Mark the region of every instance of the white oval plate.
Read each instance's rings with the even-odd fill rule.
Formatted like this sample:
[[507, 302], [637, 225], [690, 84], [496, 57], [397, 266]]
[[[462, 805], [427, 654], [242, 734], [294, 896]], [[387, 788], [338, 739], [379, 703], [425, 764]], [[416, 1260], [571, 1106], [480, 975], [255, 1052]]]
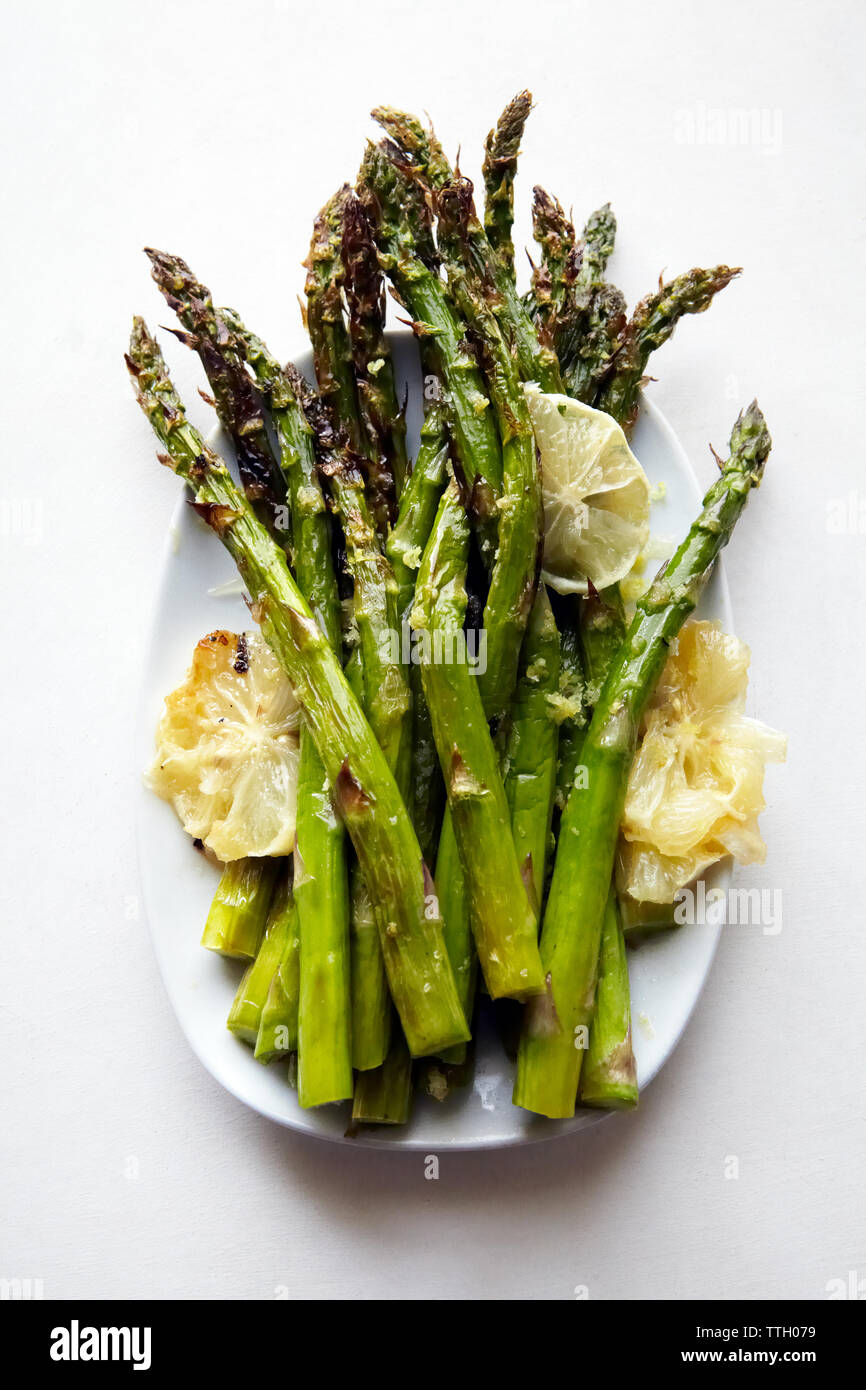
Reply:
[[[349, 1123], [349, 1106], [302, 1111], [282, 1065], [257, 1065], [249, 1048], [227, 1031], [225, 1023], [241, 968], [200, 947], [200, 937], [219, 872], [193, 849], [171, 809], [142, 786], [138, 796], [138, 837], [140, 872], [147, 916], [164, 982], [178, 1019], [195, 1053], [210, 1073], [238, 1099], [276, 1122], [322, 1138], [344, 1140]], [[155, 730], [165, 695], [182, 681], [198, 638], [216, 628], [243, 630], [251, 620], [240, 594], [211, 594], [237, 577], [232, 560], [180, 496], [166, 546], [143, 687], [137, 734], [137, 758], [142, 770], [152, 761]], [[545, 1121], [511, 1105], [512, 1068], [493, 1029], [483, 1017], [475, 1048], [474, 1080], [442, 1104], [417, 1094], [409, 1126], [372, 1128], [347, 1140], [353, 1144], [426, 1151], [493, 1148], [542, 1140], [579, 1130], [604, 1118], [605, 1112], [586, 1110], [567, 1121]], [[671, 1054], [695, 1006], [709, 970], [720, 934], [719, 925], [702, 925], [663, 934], [629, 954], [634, 1041], [640, 1086], [645, 1088]], [[683, 449], [659, 410], [646, 401], [631, 443], [652, 484], [665, 484], [665, 499], [653, 507], [652, 534], [680, 540], [696, 514], [702, 493]], [[409, 385], [409, 447], [416, 446], [421, 415], [421, 379], [411, 335], [396, 332], [391, 339], [398, 373]], [[734, 630], [727, 584], [719, 566], [706, 592], [698, 613]], [[729, 869], [718, 865], [712, 886], [727, 886]], [[296, 358], [300, 370], [313, 375], [310, 351]]]

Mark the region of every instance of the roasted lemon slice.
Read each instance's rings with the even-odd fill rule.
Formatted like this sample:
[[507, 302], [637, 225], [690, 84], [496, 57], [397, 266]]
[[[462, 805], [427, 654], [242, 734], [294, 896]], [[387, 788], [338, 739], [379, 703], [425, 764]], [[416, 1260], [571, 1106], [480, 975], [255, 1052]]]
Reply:
[[167, 697], [157, 732], [157, 755], [146, 780], [155, 792], [172, 804], [185, 829], [225, 862], [249, 856], [277, 856], [291, 853], [295, 838], [299, 709], [291, 686], [260, 634], [215, 631], [198, 642], [186, 680]]
[[666, 667], [644, 720], [642, 739], [629, 777], [618, 860], [618, 888], [640, 902], [671, 903], [678, 891], [718, 859], [730, 855], [743, 864], [764, 862], [766, 848], [758, 827], [758, 813], [764, 808], [763, 783], [765, 763], [785, 761], [786, 736], [744, 715], [750, 655], [748, 647], [714, 622], [688, 622], [673, 645]]
[[618, 582], [630, 572], [649, 535], [650, 488], [646, 475], [628, 445], [621, 427], [608, 414], [565, 396], [542, 392], [530, 383], [524, 389], [541, 461], [544, 510], [543, 578], [559, 593], [588, 592], [588, 580], [599, 590]]

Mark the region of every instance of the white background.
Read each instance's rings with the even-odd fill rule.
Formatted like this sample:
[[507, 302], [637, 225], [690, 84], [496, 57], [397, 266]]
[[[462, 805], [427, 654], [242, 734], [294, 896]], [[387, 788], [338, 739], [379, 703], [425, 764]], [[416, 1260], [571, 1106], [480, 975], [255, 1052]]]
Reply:
[[[6, 7], [0, 76], [3, 111], [2, 330], [3, 879], [0, 1276], [42, 1278], [46, 1296], [270, 1297], [568, 1299], [584, 1284], [593, 1298], [825, 1297], [828, 1280], [866, 1274], [864, 1090], [863, 533], [833, 530], [837, 500], [863, 507], [864, 238], [864, 10], [856, 1], [728, 0], [728, 4], [404, 3], [57, 3]], [[529, 188], [539, 180], [583, 215], [609, 197], [620, 219], [614, 273], [631, 300], [667, 272], [724, 259], [746, 269], [705, 318], [687, 322], [659, 356], [653, 392], [707, 482], [737, 410], [757, 392], [776, 440], [765, 483], [740, 525], [727, 562], [738, 632], [752, 646], [753, 711], [790, 734], [789, 765], [767, 775], [766, 868], [740, 872], [739, 883], [782, 890], [783, 930], [728, 928], [703, 999], [678, 1051], [633, 1114], [531, 1150], [444, 1157], [438, 1181], [425, 1181], [422, 1158], [328, 1146], [273, 1127], [225, 1095], [190, 1054], [166, 1000], [140, 913], [131, 804], [139, 772], [129, 752], [154, 583], [176, 490], [130, 397], [121, 357], [132, 311], [166, 321], [140, 247], [147, 242], [179, 251], [286, 356], [298, 347], [301, 262], [313, 212], [358, 163], [375, 101], [429, 109], [447, 148], [474, 174], [483, 137], [506, 98], [528, 85], [538, 101], [524, 143], [519, 244], [529, 241]], [[714, 108], [764, 112], [766, 140], [707, 144]], [[187, 396], [196, 380], [190, 354], [171, 354]]]

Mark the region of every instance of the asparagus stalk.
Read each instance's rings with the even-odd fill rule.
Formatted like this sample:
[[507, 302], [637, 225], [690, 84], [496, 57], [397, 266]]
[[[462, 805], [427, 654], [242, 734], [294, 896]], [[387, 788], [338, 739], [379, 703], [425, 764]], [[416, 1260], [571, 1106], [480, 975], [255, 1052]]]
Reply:
[[556, 596], [555, 614], [560, 642], [560, 675], [555, 707], [559, 723], [558, 760], [555, 794], [555, 810], [562, 814], [573, 789], [581, 763], [582, 750], [588, 722], [587, 713], [585, 678], [576, 605], [574, 599]]
[[419, 451], [400, 504], [398, 519], [387, 540], [385, 550], [392, 567], [397, 587], [397, 609], [402, 622], [411, 608], [421, 556], [433, 526], [444, 486], [449, 455], [448, 438], [441, 406], [434, 402], [428, 411], [422, 426]]
[[201, 944], [208, 949], [230, 958], [253, 960], [258, 952], [281, 863], [280, 859], [264, 858], [242, 858], [225, 865], [207, 917]]
[[[298, 1015], [298, 1088], [300, 1104], [306, 1108], [348, 1098], [352, 1095], [349, 914], [345, 836], [331, 805], [324, 767], [306, 722], [302, 724], [294, 879], [301, 949]], [[241, 355], [250, 366], [271, 411], [291, 513], [291, 557], [296, 580], [333, 652], [340, 654], [341, 641], [339, 598], [331, 555], [329, 525], [317, 471], [313, 433], [302, 407], [304, 385], [294, 368], [282, 369], [263, 342], [245, 329], [236, 314], [226, 309], [221, 312]]]
[[543, 989], [535, 919], [528, 901], [510, 831], [508, 806], [477, 683], [466, 662], [463, 625], [466, 603], [465, 578], [470, 530], [454, 479], [445, 490], [419, 576], [411, 625], [424, 637], [420, 643], [422, 676], [469, 896], [474, 936], [490, 996], [522, 998]]
[[[470, 1021], [476, 989], [478, 956], [476, 952], [470, 906], [469, 890], [463, 870], [451, 808], [446, 806], [439, 841], [435, 872], [435, 880], [444, 927], [444, 938], [464, 1014]], [[462, 1043], [443, 1051], [441, 1060], [460, 1065], [466, 1060], [466, 1044]]]
[[[421, 448], [402, 496], [398, 521], [387, 538], [386, 551], [394, 572], [401, 643], [408, 637], [408, 622], [415, 591], [415, 579], [422, 552], [434, 523], [444, 481], [449, 449], [441, 409], [434, 402], [422, 427]], [[395, 1036], [383, 1062], [380, 1053], [381, 1038], [388, 1039], [391, 1009], [387, 992], [375, 997], [376, 962], [365, 957], [360, 961], [368, 982], [364, 994], [374, 996], [353, 1015], [355, 1065], [361, 1071], [356, 1083], [353, 1118], [367, 1122], [406, 1123], [410, 1106], [411, 1070], [403, 1036]], [[437, 807], [445, 796], [418, 665], [410, 660], [406, 668], [412, 689], [413, 725], [412, 763], [409, 789], [413, 821], [426, 863], [432, 862], [438, 830]], [[368, 939], [378, 955], [375, 929]], [[364, 939], [358, 931], [360, 960], [364, 946]]]
[[673, 930], [677, 925], [675, 918], [675, 903], [666, 903], [640, 902], [624, 894], [619, 900], [619, 904], [623, 934], [627, 944], [638, 943], [660, 931]]
[[[350, 390], [345, 363], [351, 360], [351, 347], [342, 317], [343, 255], [344, 226], [354, 201], [349, 189], [343, 189], [318, 218], [312, 244], [307, 285], [308, 322], [321, 398], [331, 401], [331, 412], [321, 409], [308, 389], [302, 400], [316, 433], [320, 471], [325, 475], [343, 524], [347, 562], [354, 586], [354, 620], [359, 634], [359, 668], [363, 674], [360, 701], [405, 800], [407, 792], [411, 735], [409, 686], [392, 644], [398, 627], [395, 580], [388, 561], [381, 553], [357, 455], [347, 451], [332, 425], [332, 414], [356, 448], [370, 442], [355, 412], [354, 379]], [[384, 963], [379, 949], [370, 895], [356, 868], [351, 881], [352, 1001], [352, 1061], [359, 1071], [378, 1067], [385, 1059], [389, 1046], [390, 1013]], [[381, 469], [376, 483], [383, 517], [378, 526], [387, 525], [388, 501], [383, 499]], [[330, 388], [340, 382], [339, 392]]]
[[[482, 225], [473, 210], [467, 230], [467, 247], [476, 275], [496, 291], [495, 312], [507, 342], [514, 346], [520, 378], [537, 382], [544, 391], [561, 392], [563, 388], [556, 354], [549, 344], [541, 342], [531, 317], [517, 292], [513, 277], [496, 253]], [[405, 170], [437, 193], [454, 180], [455, 175], [432, 130], [425, 129], [417, 118], [389, 107], [379, 107], [372, 112], [373, 118], [380, 124], [403, 155]]]
[[[423, 550], [432, 529], [444, 483], [449, 450], [442, 408], [433, 402], [422, 427], [419, 452], [402, 496], [397, 523], [388, 536], [386, 552], [392, 566], [397, 586], [397, 610], [400, 622], [401, 645], [408, 636], [408, 624], [415, 591], [415, 581]], [[434, 862], [444, 799], [444, 793], [429, 713], [423, 694], [420, 669], [416, 662], [410, 661], [408, 671], [412, 701], [412, 736], [410, 786], [412, 817], [426, 863]]]
[[280, 910], [285, 918], [285, 936], [282, 956], [270, 983], [261, 1016], [255, 1044], [255, 1058], [263, 1064], [287, 1056], [298, 1049], [300, 981], [300, 926], [297, 908], [288, 878], [283, 891], [279, 891], [272, 911]]
[[466, 340], [466, 328], [457, 315], [436, 270], [428, 208], [416, 187], [400, 165], [400, 152], [385, 142], [368, 148], [360, 172], [359, 193], [374, 232], [384, 268], [399, 299], [412, 317], [412, 328], [419, 340], [425, 369], [441, 381], [444, 407], [459, 463], [473, 496], [482, 533], [482, 544], [491, 559], [495, 546], [494, 500], [502, 481], [502, 456], [496, 424], [489, 406], [485, 381]]
[[694, 608], [718, 554], [729, 539], [752, 488], [760, 483], [771, 440], [756, 402], [739, 416], [732, 432], [729, 455], [686, 539], [638, 604], [630, 629], [605, 681], [582, 751], [587, 785], [573, 790], [562, 820], [552, 882], [542, 927], [541, 954], [547, 977], [547, 993], [527, 1007], [520, 1047], [513, 1101], [524, 1108], [555, 1118], [573, 1115], [586, 1033], [592, 1020], [600, 940], [626, 786], [642, 714], [664, 666], [667, 649]]
[[405, 418], [398, 402], [393, 362], [385, 334], [386, 311], [384, 282], [371, 229], [358, 198], [353, 193], [344, 206], [341, 247], [350, 340], [360, 407], [368, 436], [376, 445], [380, 456], [385, 462], [378, 491], [389, 522], [394, 520], [393, 510], [403, 488], [408, 471]]
[[242, 1040], [252, 1045], [256, 1045], [263, 1011], [271, 983], [277, 973], [290, 939], [293, 927], [293, 914], [286, 909], [292, 895], [286, 874], [273, 897], [264, 934], [254, 961], [245, 969], [227, 1019], [227, 1028]]
[[309, 1108], [350, 1098], [353, 1092], [348, 881], [344, 836], [333, 807], [324, 765], [309, 728], [305, 723], [298, 778], [298, 828], [295, 855], [294, 892], [298, 915], [301, 947], [298, 1022], [298, 1091], [300, 1106]]
[[[348, 564], [354, 587], [354, 622], [359, 633], [360, 701], [403, 796], [407, 795], [411, 735], [409, 683], [392, 646], [399, 627], [395, 577], [379, 545], [356, 455], [343, 448], [341, 436], [335, 434], [328, 411], [321, 410], [308, 388], [302, 400], [317, 436], [318, 466], [326, 478], [342, 521]], [[352, 1063], [357, 1070], [371, 1070], [385, 1061], [391, 1030], [391, 1009], [371, 898], [356, 866], [350, 889], [352, 934]], [[311, 264], [306, 303], [328, 300], [342, 280], [341, 248], [343, 219], [352, 202], [348, 192], [335, 209], [326, 207], [321, 219], [328, 225], [332, 257], [321, 255]], [[323, 315], [315, 312], [308, 319], [320, 390], [340, 375], [338, 359], [345, 330], [341, 321], [325, 323]], [[338, 419], [345, 417], [347, 407], [335, 398]]]
[[[357, 862], [350, 875], [351, 969], [351, 1016], [352, 1064], [357, 1072], [374, 1069], [383, 1064], [390, 1046], [392, 1008], [372, 903]], [[345, 668], [348, 682], [361, 707], [365, 708], [366, 696], [360, 648], [355, 646]]]
[[[431, 717], [424, 693], [420, 666], [413, 660], [410, 670], [413, 692], [413, 758], [412, 769], [413, 820], [427, 863], [436, 862], [435, 876], [444, 926], [445, 941], [465, 1015], [470, 1017], [475, 981], [475, 957], [465, 885], [450, 814], [441, 823], [445, 791], [437, 754]], [[402, 500], [398, 522], [387, 543], [398, 584], [398, 604], [404, 624], [408, 622], [415, 595], [415, 582], [421, 555], [433, 528], [444, 483], [449, 450], [443, 410], [434, 402], [425, 418], [421, 434], [421, 445], [408, 487]], [[467, 1045], [460, 1044], [447, 1052], [448, 1061], [464, 1062]]]
[[[638, 1097], [636, 1067], [632, 1042], [629, 974], [620, 908], [615, 889], [612, 885], [603, 923], [599, 959], [595, 1011], [590, 1029], [586, 1061], [581, 1074], [580, 1102], [603, 1108], [623, 1108], [636, 1105]], [[600, 593], [593, 593], [580, 604], [582, 646], [587, 686], [587, 703], [593, 708], [600, 697], [604, 682], [626, 636], [627, 624], [618, 585]]]
[[522, 655], [522, 669], [512, 710], [507, 746], [505, 788], [510, 808], [512, 833], [518, 860], [523, 868], [524, 880], [532, 883], [532, 898], [537, 918], [541, 915], [556, 782], [558, 735], [551, 698], [558, 690], [560, 674], [560, 643], [546, 589], [541, 583], [530, 618]]
[[356, 865], [350, 881], [351, 915], [351, 1015], [352, 1065], [359, 1074], [380, 1067], [387, 1056], [391, 1037], [391, 1003], [377, 928], [376, 917], [371, 899], [362, 875]]
[[682, 315], [705, 312], [716, 294], [741, 273], [739, 269], [720, 265], [708, 270], [694, 269], [665, 284], [638, 304], [625, 327], [621, 341], [610, 363], [607, 375], [598, 390], [594, 404], [614, 417], [629, 433], [637, 416], [641, 383], [650, 355], [669, 339]]
[[223, 464], [187, 420], [156, 343], [140, 318], [134, 322], [128, 361], [138, 400], [166, 451], [165, 460], [190, 488], [197, 509], [237, 561], [251, 597], [253, 613], [297, 692], [331, 787], [334, 804], [352, 839], [371, 894], [392, 995], [412, 1054], [424, 1056], [469, 1038], [444, 946], [441, 920], [428, 904], [420, 848], [390, 769], [332, 651], [288, 569], [283, 554], [259, 522]]
[[580, 1078], [580, 1103], [594, 1107], [623, 1109], [635, 1107], [638, 1099], [637, 1075], [631, 1033], [629, 981], [625, 944], [615, 889], [611, 886], [604, 912], [594, 1014], [589, 1035], [589, 1042]]
[[453, 296], [482, 345], [487, 363], [488, 381], [502, 444], [503, 478], [499, 525], [499, 545], [484, 611], [486, 642], [486, 666], [479, 683], [487, 719], [500, 718], [508, 706], [516, 683], [520, 649], [535, 591], [541, 540], [541, 490], [534, 435], [514, 359], [492, 310], [489, 290], [476, 274], [471, 256], [467, 256], [471, 225], [475, 220], [471, 181], [461, 178], [442, 187], [438, 195], [440, 242]]
[[[372, 904], [356, 865], [351, 877], [351, 894], [348, 898], [341, 832], [328, 801], [324, 772], [313, 745], [302, 742], [299, 810], [296, 888], [304, 940], [298, 1081], [300, 1102], [307, 1107], [352, 1095], [352, 1067], [365, 1070], [379, 1066], [388, 1050], [391, 1005]], [[306, 597], [319, 599], [327, 617], [324, 629], [335, 651], [339, 651], [340, 637], [337, 591], [328, 545], [327, 522], [317, 471], [313, 431], [306, 414], [313, 415], [328, 449], [334, 487], [343, 504], [350, 567], [356, 582], [355, 616], [362, 636], [362, 650], [378, 691], [375, 699], [368, 703], [362, 680], [359, 698], [369, 717], [381, 716], [374, 730], [385, 747], [394, 707], [387, 699], [395, 675], [390, 667], [383, 673], [383, 639], [387, 640], [395, 615], [391, 613], [390, 578], [377, 547], [360, 482], [323, 415], [315, 413], [312, 392], [294, 368], [281, 369], [259, 340], [241, 330], [235, 315], [227, 314], [227, 321], [242, 338], [245, 355], [269, 401], [280, 444], [293, 513], [298, 515], [293, 548], [296, 577]], [[319, 337], [317, 360], [325, 377], [332, 376], [329, 340]], [[351, 916], [351, 972], [347, 920]], [[400, 735], [392, 755], [397, 761]]]
[[[361, 704], [405, 801], [408, 797], [412, 730], [408, 679], [400, 661], [397, 585], [389, 562], [380, 549], [358, 466], [333, 431], [329, 416], [307, 391], [303, 402], [317, 434], [319, 469], [327, 478], [343, 524], [347, 561], [354, 583], [354, 619], [359, 635], [359, 666], [363, 674]], [[389, 1049], [390, 1013], [384, 965], [376, 938], [375, 919], [368, 889], [355, 869], [351, 883], [352, 998], [352, 1057], [355, 1068], [365, 1070], [381, 1065]], [[319, 359], [326, 360], [324, 344]]]
[[359, 1073], [356, 1083], [352, 1114], [353, 1120], [368, 1123], [395, 1125], [407, 1124], [410, 1115], [412, 1070], [411, 1058], [403, 1036], [398, 1032], [391, 1044], [388, 1055], [383, 1064], [375, 1069]]
[[532, 94], [523, 90], [508, 103], [485, 142], [485, 155], [482, 168], [485, 191], [484, 227], [491, 246], [505, 274], [514, 282], [515, 272], [512, 232], [514, 212], [514, 182], [521, 138], [532, 106]]
[[186, 330], [174, 335], [198, 353], [210, 385], [218, 418], [232, 441], [243, 486], [260, 519], [273, 526], [273, 508], [282, 501], [282, 492], [273, 452], [270, 446], [260, 400], [232, 343], [227, 327], [214, 307], [210, 290], [197, 280], [187, 264], [179, 257], [150, 248], [144, 249], [151, 262], [152, 276], [169, 306], [176, 314]]
[[586, 686], [585, 699], [591, 710], [596, 705], [608, 673], [626, 637], [627, 627], [624, 607], [618, 584], [601, 591], [592, 590], [581, 602], [579, 609], [580, 637]]

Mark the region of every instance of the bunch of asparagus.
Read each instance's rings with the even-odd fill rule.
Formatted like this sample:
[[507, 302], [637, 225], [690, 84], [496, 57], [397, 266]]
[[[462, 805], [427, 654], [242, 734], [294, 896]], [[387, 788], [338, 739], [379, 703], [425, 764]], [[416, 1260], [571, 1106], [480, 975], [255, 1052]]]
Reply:
[[[626, 1108], [637, 1101], [626, 954], [612, 873], [620, 817], [643, 710], [660, 675], [668, 646], [689, 614], [766, 461], [771, 441], [756, 403], [740, 414], [721, 471], [690, 531], [627, 623], [618, 589], [564, 600], [539, 583], [542, 515], [538, 460], [522, 385], [530, 380], [608, 411], [628, 432], [634, 424], [647, 363], [683, 315], [701, 312], [737, 272], [724, 266], [689, 272], [662, 286], [628, 314], [621, 294], [606, 278], [616, 222], [608, 206], [591, 215], [580, 239], [558, 201], [536, 187], [532, 219], [540, 253], [528, 294], [517, 293], [512, 238], [515, 169], [532, 98], [523, 91], [506, 108], [484, 146], [484, 211], [476, 211], [473, 184], [450, 164], [431, 127], [390, 107], [372, 112], [385, 137], [368, 145], [356, 184], [341, 187], [316, 218], [308, 257], [305, 320], [313, 350], [315, 383], [278, 361], [232, 309], [219, 308], [182, 259], [149, 249], [153, 277], [181, 324], [175, 335], [199, 354], [216, 412], [234, 450], [240, 485], [187, 419], [158, 345], [141, 318], [134, 321], [127, 362], [137, 397], [162, 445], [159, 457], [185, 481], [193, 505], [236, 560], [254, 617], [294, 687], [303, 711], [296, 846], [291, 861], [245, 860], [226, 865], [205, 928], [203, 945], [248, 963], [227, 1022], [263, 1062], [292, 1056], [303, 1107], [351, 1100], [356, 1121], [400, 1124], [409, 1118], [414, 1059], [426, 1058], [440, 1098], [466, 1063], [476, 992], [523, 1004], [513, 1101], [542, 1116], [569, 1117], [577, 1104]], [[416, 458], [408, 458], [405, 421], [385, 327], [385, 282], [410, 319], [425, 375], [425, 418]], [[487, 665], [476, 673], [467, 658], [467, 640], [483, 632]], [[415, 636], [416, 665], [397, 636], [408, 624]]]

